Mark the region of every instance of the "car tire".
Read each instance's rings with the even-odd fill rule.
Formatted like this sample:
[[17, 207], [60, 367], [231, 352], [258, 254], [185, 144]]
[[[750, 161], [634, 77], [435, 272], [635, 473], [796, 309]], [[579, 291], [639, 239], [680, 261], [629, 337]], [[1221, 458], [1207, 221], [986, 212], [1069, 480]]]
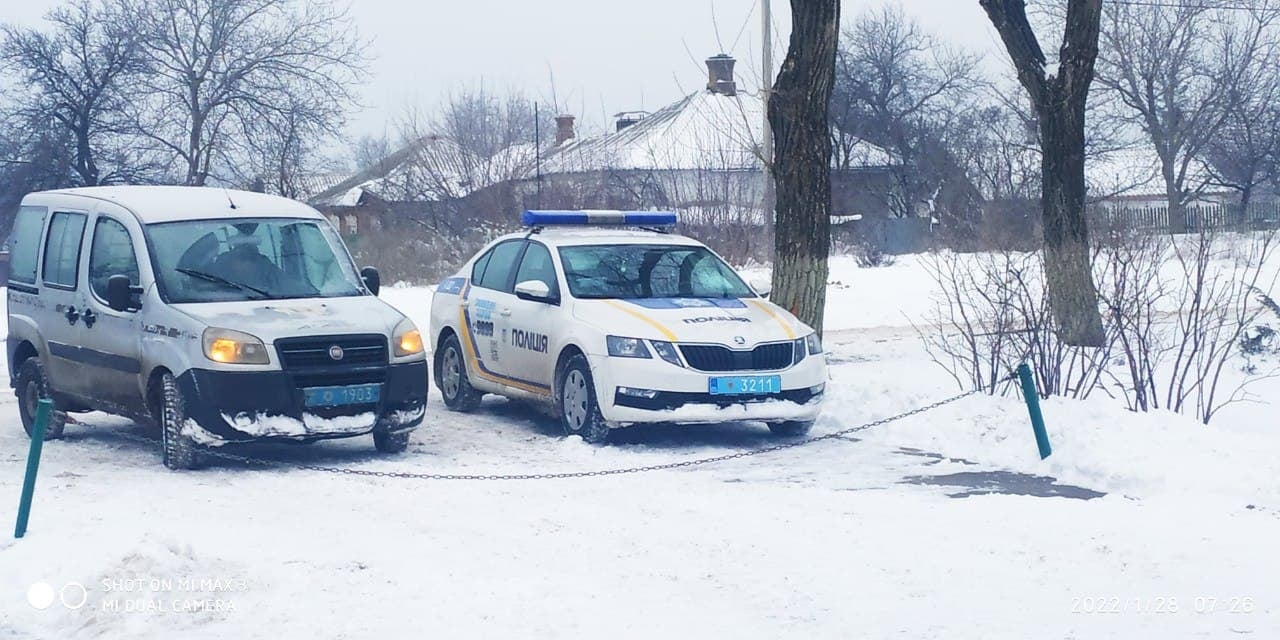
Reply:
[[[20, 366], [14, 384], [19, 406], [20, 419], [29, 438], [31, 437], [35, 424], [35, 416], [39, 400], [45, 398], [51, 398], [51, 391], [41, 363], [37, 356], [26, 359]], [[54, 440], [63, 436], [66, 419], [66, 413], [55, 400], [45, 431], [44, 440]]]
[[161, 375], [155, 390], [156, 395], [155, 404], [162, 445], [162, 456], [164, 465], [171, 470], [190, 470], [198, 467], [200, 460], [199, 452], [194, 440], [182, 432], [187, 420], [185, 399], [175, 377], [167, 372]]
[[446, 406], [449, 410], [466, 413], [475, 410], [480, 404], [483, 394], [470, 385], [461, 346], [456, 335], [449, 335], [443, 342], [437, 354], [437, 385], [441, 392]]
[[404, 452], [407, 448], [409, 440], [410, 432], [405, 431], [396, 433], [380, 432], [375, 432], [373, 436], [375, 448], [379, 453], [388, 454], [395, 454]]
[[798, 437], [807, 435], [810, 431], [815, 421], [786, 421], [784, 422], [770, 423], [768, 426], [774, 435], [784, 437]]
[[603, 418], [598, 405], [594, 384], [587, 359], [580, 353], [568, 359], [563, 366], [558, 378], [556, 403], [560, 420], [566, 435], [577, 435], [590, 444], [602, 444], [608, 441], [610, 430]]

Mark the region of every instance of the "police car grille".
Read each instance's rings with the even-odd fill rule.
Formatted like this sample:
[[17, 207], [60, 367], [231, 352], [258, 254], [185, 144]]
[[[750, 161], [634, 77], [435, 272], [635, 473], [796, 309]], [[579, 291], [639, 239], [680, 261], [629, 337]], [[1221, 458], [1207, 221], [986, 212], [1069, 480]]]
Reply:
[[792, 342], [762, 344], [751, 350], [733, 350], [726, 347], [714, 345], [681, 345], [680, 349], [690, 367], [697, 370], [711, 372], [754, 371], [775, 370], [786, 368], [792, 364], [794, 350]]
[[[284, 369], [289, 370], [342, 367], [354, 367], [376, 365], [386, 365], [388, 361], [388, 345], [385, 336], [373, 334], [369, 335], [320, 336], [282, 339], [276, 341], [276, 348]], [[334, 360], [329, 353], [334, 345], [342, 349], [342, 358]]]

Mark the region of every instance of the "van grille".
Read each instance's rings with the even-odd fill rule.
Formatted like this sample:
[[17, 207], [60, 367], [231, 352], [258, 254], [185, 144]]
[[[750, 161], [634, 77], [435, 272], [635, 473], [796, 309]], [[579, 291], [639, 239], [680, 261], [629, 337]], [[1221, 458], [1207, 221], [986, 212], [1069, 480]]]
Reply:
[[[276, 348], [284, 370], [292, 370], [322, 368], [346, 368], [362, 366], [388, 365], [388, 344], [385, 336], [374, 334], [366, 335], [315, 336], [276, 340]], [[342, 350], [342, 359], [331, 358], [330, 351], [335, 345]]]
[[792, 342], [762, 344], [751, 350], [734, 350], [718, 345], [680, 345], [681, 351], [690, 367], [697, 370], [709, 372], [760, 371], [777, 370], [789, 367], [793, 363], [794, 348]]

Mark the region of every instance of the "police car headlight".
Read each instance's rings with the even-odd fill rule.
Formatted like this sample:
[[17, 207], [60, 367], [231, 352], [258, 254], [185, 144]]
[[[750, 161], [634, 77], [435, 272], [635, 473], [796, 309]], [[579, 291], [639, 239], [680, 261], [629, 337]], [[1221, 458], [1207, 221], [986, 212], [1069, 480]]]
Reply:
[[269, 358], [266, 348], [262, 340], [250, 334], [229, 329], [215, 328], [208, 328], [203, 333], [203, 346], [206, 357], [215, 362], [227, 364], [269, 364]]
[[637, 358], [643, 358], [647, 359], [652, 357], [648, 348], [642, 339], [614, 336], [606, 336], [608, 354], [614, 357]]
[[677, 352], [676, 348], [672, 343], [664, 341], [655, 341], [651, 341], [655, 351], [661, 359], [676, 366], [683, 367]]
[[820, 338], [815, 332], [806, 336], [805, 341], [807, 345], [809, 355], [816, 355], [822, 353], [823, 350]]
[[412, 356], [423, 352], [424, 348], [421, 334], [412, 321], [406, 318], [400, 322], [393, 334], [394, 356], [399, 357]]

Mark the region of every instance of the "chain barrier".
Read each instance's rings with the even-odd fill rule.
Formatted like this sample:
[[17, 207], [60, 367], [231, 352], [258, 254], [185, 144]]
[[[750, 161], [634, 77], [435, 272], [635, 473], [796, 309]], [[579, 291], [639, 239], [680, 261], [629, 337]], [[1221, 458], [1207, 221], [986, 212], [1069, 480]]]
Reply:
[[[450, 474], [371, 470], [287, 462], [230, 453], [207, 447], [200, 447], [201, 455], [228, 461], [257, 466], [287, 466], [299, 470], [365, 477], [423, 480], [478, 480], [497, 481], [561, 479], [612, 476], [700, 466], [761, 455], [809, 445], [817, 442], [839, 438], [921, 414], [986, 391], [986, 388], [977, 388], [905, 412], [834, 432], [760, 448], [703, 458], [635, 467], [582, 471], [526, 474]], [[156, 440], [130, 434], [121, 434], [127, 439], [154, 445]]]

